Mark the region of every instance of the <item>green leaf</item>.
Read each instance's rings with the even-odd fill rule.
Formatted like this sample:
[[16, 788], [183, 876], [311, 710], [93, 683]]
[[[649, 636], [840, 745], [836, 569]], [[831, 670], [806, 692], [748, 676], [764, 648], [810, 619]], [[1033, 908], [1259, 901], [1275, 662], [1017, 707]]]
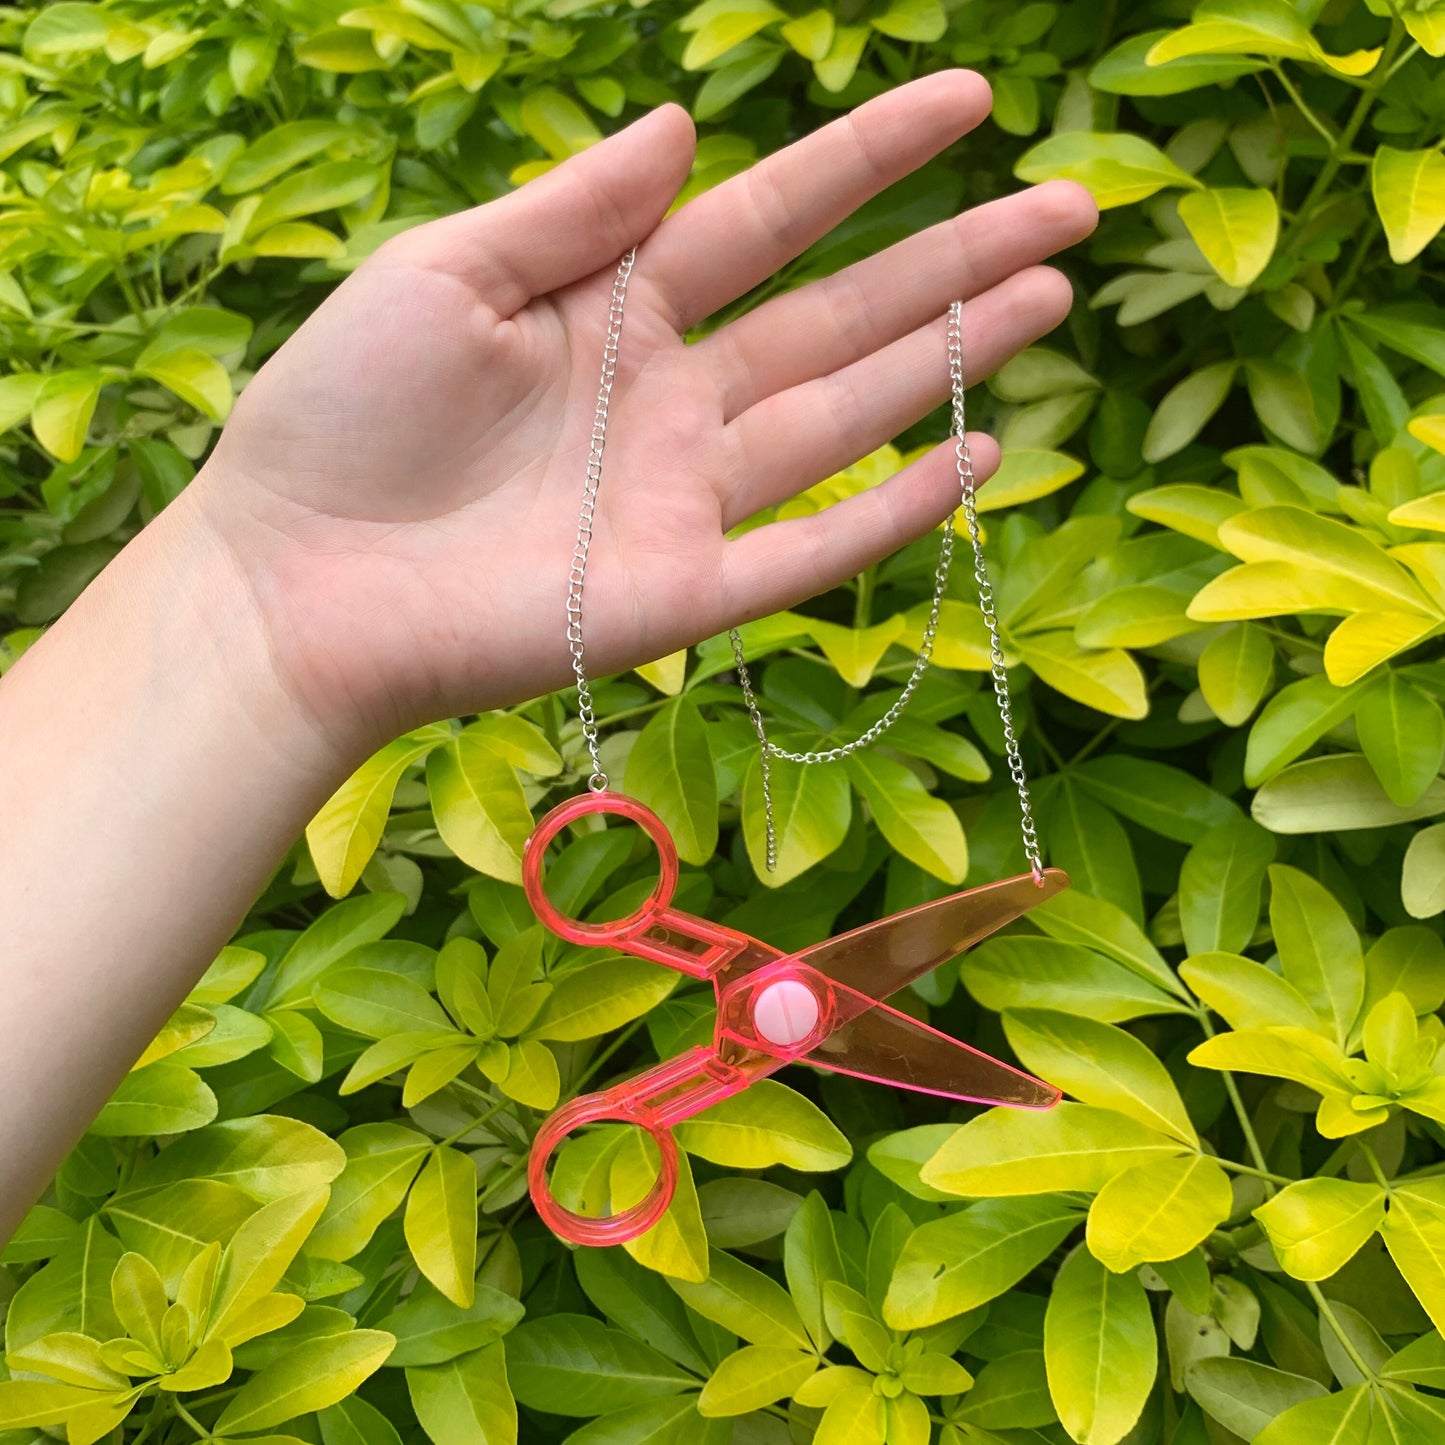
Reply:
[[1416, 1014], [1434, 1013], [1445, 1001], [1445, 946], [1438, 934], [1420, 926], [1405, 926], [1387, 930], [1376, 941], [1365, 956], [1367, 987], [1361, 1015], [1366, 1015], [1383, 998], [1394, 992], [1404, 992]]
[[578, 1250], [573, 1261], [579, 1283], [595, 1307], [630, 1336], [645, 1340], [670, 1359], [702, 1376], [712, 1367], [700, 1349], [687, 1311], [680, 1298], [657, 1276], [618, 1250]]
[[205, 416], [216, 421], [224, 420], [231, 410], [234, 394], [230, 373], [218, 360], [198, 349], [167, 350], [160, 354], [153, 354], [155, 348], [147, 348], [135, 362], [135, 374], [158, 381], [182, 400]]
[[1233, 1212], [1233, 1197], [1229, 1177], [1219, 1165], [1201, 1155], [1147, 1162], [1118, 1174], [1104, 1186], [1090, 1207], [1086, 1237], [1089, 1250], [1109, 1270], [1120, 1274], [1143, 1263], [1176, 1259], [1197, 1247]]
[[115, 1198], [127, 1198], [166, 1183], [199, 1179], [244, 1189], [262, 1203], [331, 1182], [341, 1173], [347, 1159], [341, 1147], [316, 1128], [300, 1120], [264, 1114], [215, 1124], [176, 1141], [139, 1168]]
[[1275, 842], [1268, 832], [1250, 820], [1237, 815], [1216, 825], [1192, 846], [1181, 867], [1179, 882], [1179, 915], [1185, 944], [1191, 954], [1220, 952], [1235, 953], [1247, 946], [1258, 924], [1262, 888], [1267, 869], [1275, 854]]
[[885, 839], [904, 857], [948, 884], [960, 884], [968, 870], [968, 850], [963, 830], [956, 814], [945, 802], [930, 795], [912, 771], [896, 760], [868, 752], [849, 755], [844, 764], [851, 782], [868, 804], [874, 820]]
[[1370, 605], [1370, 593], [1377, 599], [1373, 605], [1406, 612], [1432, 613], [1435, 609], [1405, 568], [1362, 533], [1338, 521], [1293, 505], [1270, 505], [1238, 513], [1219, 526], [1220, 541], [1244, 562], [1285, 562], [1347, 579], [1366, 595], [1361, 605]]
[[1364, 965], [1358, 934], [1334, 896], [1312, 877], [1292, 867], [1272, 863], [1268, 869], [1271, 886], [1270, 921], [1284, 976], [1308, 1001], [1341, 1046], [1347, 1041], [1364, 996]]
[[1118, 1023], [1150, 1014], [1187, 1012], [1189, 1006], [1139, 977], [1137, 973], [1103, 954], [1060, 940], [1021, 935], [987, 939], [964, 955], [960, 967], [961, 979], [976, 1001], [990, 1009], [1048, 1008]]
[[1361, 748], [1391, 801], [1405, 808], [1419, 801], [1438, 775], [1445, 757], [1445, 715], [1437, 701], [1392, 671], [1374, 681], [1362, 694], [1354, 717]]
[[770, 766], [770, 786], [776, 826], [776, 869], [770, 873], [766, 868], [765, 827], [760, 760], [754, 755], [744, 780], [742, 805], [744, 839], [756, 876], [767, 886], [780, 888], [835, 851], [844, 842], [852, 816], [852, 794], [844, 771], [824, 765], [799, 765], [777, 760]]
[[1224, 1018], [1233, 1030], [1250, 1030], [1284, 1026], [1318, 1031], [1320, 1019], [1313, 1007], [1293, 985], [1266, 966], [1233, 953], [1210, 952], [1191, 956], [1181, 967], [1181, 974], [1200, 999]]
[[329, 1335], [301, 1344], [255, 1374], [232, 1397], [216, 1423], [217, 1434], [258, 1432], [333, 1404], [346, 1397], [384, 1363], [394, 1344], [393, 1337], [381, 1331], [357, 1329], [343, 1334]]
[[[1145, 461], [1155, 463], [1174, 455], [1194, 440], [1224, 403], [1234, 384], [1238, 371], [1238, 363], [1232, 360], [1211, 363], [1193, 372], [1172, 386], [1155, 408], [1144, 438], [1142, 454]], [[1211, 529], [1211, 536], [1217, 533], [1217, 520]]]
[[317, 1421], [321, 1434], [323, 1445], [400, 1445], [400, 1436], [395, 1427], [377, 1408], [358, 1396], [351, 1396], [317, 1413]]
[[1092, 897], [1074, 887], [1053, 896], [1030, 912], [1029, 919], [1049, 937], [1084, 946], [1117, 962], [1141, 978], [1182, 999], [1189, 997], [1174, 972], [1136, 922], [1121, 909], [1106, 900]]
[[678, 1144], [690, 1153], [734, 1169], [760, 1169], [779, 1164], [806, 1172], [838, 1169], [850, 1161], [853, 1152], [846, 1138], [817, 1106], [797, 1092], [773, 1079], [764, 1079], [674, 1126]]
[[435, 1445], [515, 1445], [517, 1438], [517, 1409], [508, 1381], [510, 1363], [500, 1340], [439, 1365], [406, 1369], [407, 1389], [419, 1423]]
[[1391, 1257], [1437, 1330], [1441, 1330], [1445, 1317], [1445, 1179], [1428, 1178], [1408, 1181], [1396, 1181], [1391, 1187], [1388, 1211], [1381, 1232]]
[[374, 1040], [411, 1032], [448, 1032], [452, 1023], [431, 994], [414, 980], [383, 968], [332, 968], [314, 989], [315, 1004], [332, 1023]]
[[913, 42], [931, 43], [941, 39], [947, 28], [947, 18], [939, 0], [890, 0], [888, 7], [879, 15], [872, 18], [871, 22], [875, 29], [896, 39]]
[[261, 202], [245, 227], [245, 238], [254, 238], [279, 223], [322, 212], [341, 209], [365, 198], [375, 191], [383, 175], [373, 163], [359, 160], [343, 160], [324, 163], [289, 176], [264, 193]]
[[462, 1309], [424, 1281], [414, 1288], [408, 1300], [379, 1321], [379, 1326], [395, 1336], [397, 1343], [388, 1363], [395, 1368], [439, 1365], [488, 1345], [514, 1327], [525, 1313], [522, 1304], [510, 1296], [484, 1284], [477, 1286], [472, 1304]]
[[210, 1123], [216, 1116], [218, 1109], [215, 1094], [194, 1070], [176, 1063], [162, 1060], [127, 1074], [90, 1126], [90, 1132], [101, 1137], [133, 1137], [182, 1133], [198, 1129]]
[[440, 1145], [423, 1166], [409, 1195], [404, 1220], [406, 1241], [419, 1269], [444, 1296], [465, 1310], [473, 1304], [478, 1216], [477, 1168], [471, 1157], [454, 1148]]
[[1191, 844], [1198, 842], [1209, 830], [1238, 817], [1238, 810], [1227, 798], [1180, 769], [1146, 759], [1116, 755], [1090, 759], [1071, 771], [1070, 776], [1110, 808], [1160, 836]]
[[1374, 1233], [1384, 1220], [1386, 1195], [1381, 1186], [1330, 1178], [1314, 1178], [1292, 1183], [1253, 1211], [1264, 1227], [1281, 1265], [1294, 1279], [1324, 1280], [1344, 1266]]
[[958, 1417], [982, 1429], [993, 1430], [1036, 1428], [1056, 1423], [1057, 1417], [1049, 1392], [1042, 1349], [1018, 1349], [1010, 1354], [994, 1357], [979, 1373], [973, 1387], [959, 1404]]
[[869, 628], [855, 629], [817, 619], [808, 619], [809, 631], [829, 662], [848, 685], [855, 688], [865, 688], [889, 647], [898, 640], [905, 629], [905, 618], [901, 613]]
[[1375, 149], [1371, 165], [1371, 187], [1375, 205], [1387, 238], [1391, 260], [1398, 265], [1414, 260], [1434, 238], [1445, 223], [1445, 159], [1436, 147], [1407, 151], [1381, 144]]
[[1437, 824], [1413, 834], [1408, 846], [1403, 865], [1401, 881], [1401, 900], [1407, 912], [1414, 918], [1429, 918], [1445, 910], [1445, 824]]
[[768, 0], [705, 0], [679, 21], [679, 28], [692, 35], [680, 61], [685, 70], [702, 69], [773, 22], [789, 18]]
[[884, 1321], [893, 1329], [919, 1329], [962, 1314], [1005, 1293], [1049, 1255], [1082, 1220], [1077, 1206], [1058, 1196], [980, 1201], [957, 1213], [919, 1225], [906, 1243], [894, 1271], [883, 1310]]
[[476, 871], [513, 883], [521, 882], [521, 851], [534, 822], [512, 762], [493, 747], [485, 734], [467, 729], [428, 754], [426, 766], [427, 788], [438, 830], [447, 847]]
[[680, 975], [645, 961], [618, 955], [556, 977], [554, 986], [529, 1028], [530, 1035], [542, 1040], [574, 1041], [598, 1037], [647, 1013], [671, 993]]
[[1200, 689], [1205, 701], [1218, 718], [1231, 727], [1242, 727], [1268, 693], [1274, 676], [1274, 647], [1264, 630], [1245, 621], [1227, 627], [1204, 648], [1197, 663]]
[[1242, 53], [1311, 61], [1346, 76], [1367, 74], [1374, 66], [1381, 50], [1358, 50], [1342, 56], [1326, 53], [1312, 35], [1304, 18], [1285, 0], [1206, 0], [1193, 11], [1193, 22], [1156, 43], [1147, 54], [1147, 64], [1161, 64], [1182, 56]]
[[[678, 1157], [678, 1173], [672, 1199], [661, 1219], [641, 1235], [624, 1243], [627, 1252], [640, 1263], [666, 1276], [689, 1281], [705, 1280], [708, 1270], [708, 1243], [691, 1169], [685, 1154]], [[628, 1130], [616, 1150], [610, 1164], [608, 1180], [613, 1211], [630, 1208], [649, 1195], [659, 1172], [658, 1149], [650, 1137], [638, 1130]]]
[[1088, 74], [1089, 86], [1104, 93], [1134, 96], [1170, 95], [1223, 83], [1265, 67], [1262, 61], [1209, 56], [1186, 56], [1160, 64], [1149, 64], [1145, 58], [1157, 42], [1173, 32], [1165, 30], [1149, 30], [1129, 37], [1116, 45], [1098, 60]]
[[1050, 1392], [1064, 1427], [1079, 1445], [1116, 1445], [1133, 1427], [1154, 1384], [1157, 1365], [1157, 1337], [1146, 1292], [1135, 1274], [1115, 1275], [1080, 1246], [1066, 1259], [1054, 1281], [1044, 1321], [1044, 1357]]
[[29, 419], [36, 398], [49, 379], [45, 374], [36, 372], [17, 372], [0, 377], [0, 432]]
[[498, 1080], [498, 1087], [509, 1097], [530, 1107], [545, 1110], [555, 1106], [560, 1092], [560, 1077], [555, 1055], [543, 1042], [525, 1037], [510, 1046], [507, 1072]]
[[821, 1194], [813, 1190], [789, 1220], [783, 1242], [783, 1260], [788, 1289], [809, 1335], [819, 1350], [826, 1350], [831, 1342], [823, 1301], [827, 1284], [847, 1281], [831, 1212]]
[[89, 367], [55, 373], [46, 378], [33, 399], [30, 419], [36, 440], [61, 462], [73, 461], [80, 455], [103, 387], [114, 378], [100, 368]]
[[1139, 1039], [1112, 1024], [1051, 1010], [1021, 1010], [1005, 1012], [1003, 1020], [1009, 1043], [1025, 1067], [1083, 1103], [1116, 1111], [1193, 1147], [1199, 1140], [1175, 1083], [1155, 1054]]
[[587, 113], [565, 94], [549, 85], [530, 89], [522, 100], [518, 115], [523, 130], [536, 141], [553, 160], [563, 160], [601, 139], [601, 134]]
[[[1023, 504], [1057, 492], [1077, 479], [1086, 469], [1081, 461], [1064, 453], [1048, 449], [1010, 446], [1003, 454], [998, 470], [990, 477], [988, 486], [978, 494], [977, 511], [981, 514]], [[1083, 384], [1089, 388], [1098, 384], [1086, 376]], [[999, 378], [995, 376], [992, 380], [995, 385]]]
[[1021, 661], [1049, 686], [1072, 699], [1109, 716], [1140, 720], [1148, 714], [1148, 703], [1143, 673], [1131, 655], [1119, 648], [1091, 650], [1078, 647], [1071, 630], [1039, 632], [1015, 639], [1015, 648]]
[[364, 894], [329, 908], [297, 938], [281, 959], [264, 1001], [271, 1008], [310, 1003], [315, 982], [334, 964], [363, 944], [379, 941], [402, 916], [406, 900], [398, 893]]
[[1112, 1110], [1067, 1101], [1043, 1112], [1020, 1112], [996, 1107], [961, 1126], [921, 1170], [921, 1181], [947, 1193], [968, 1197], [1041, 1194], [1062, 1190], [1096, 1191], [1127, 1167], [1188, 1152], [1177, 1140]]
[[697, 1411], [705, 1417], [731, 1417], [745, 1414], [790, 1397], [819, 1367], [818, 1357], [810, 1352], [768, 1346], [748, 1345], [726, 1357], [708, 1379], [697, 1401]]
[[697, 1282], [669, 1279], [669, 1284], [690, 1308], [752, 1344], [792, 1350], [811, 1350], [810, 1339], [797, 1309], [787, 1292], [768, 1276], [723, 1251], [710, 1249], [707, 1279]]
[[1396, 804], [1385, 793], [1368, 761], [1360, 754], [1331, 754], [1292, 765], [1265, 783], [1256, 793], [1251, 812], [1256, 821], [1274, 833], [1289, 834], [1341, 831], [1381, 827], [1445, 813], [1445, 779], [1433, 782], [1418, 802], [1405, 809]]
[[1346, 1071], [1344, 1053], [1317, 1032], [1293, 1026], [1271, 1026], [1218, 1035], [1193, 1048], [1187, 1059], [1197, 1066], [1267, 1075], [1294, 1080], [1323, 1094], [1354, 1094]]
[[1374, 1437], [1371, 1426], [1371, 1395], [1368, 1385], [1357, 1384], [1329, 1395], [1305, 1400], [1292, 1406], [1274, 1418], [1254, 1439], [1256, 1445], [1366, 1445]]
[[590, 1317], [570, 1314], [557, 1314], [522, 1322], [506, 1340], [508, 1370], [518, 1402], [551, 1414], [586, 1417], [621, 1409], [696, 1386], [697, 1379], [645, 1343]]
[[1392, 1355], [1380, 1372], [1384, 1378], [1398, 1379], [1438, 1389], [1445, 1380], [1445, 1341], [1437, 1331], [1422, 1336]]
[[1273, 192], [1263, 189], [1223, 188], [1198, 191], [1179, 198], [1179, 215], [1213, 269], [1228, 284], [1242, 289], [1251, 286], [1272, 258], [1279, 231], [1279, 213]]
[[1250, 1360], [1215, 1358], [1198, 1361], [1189, 1367], [1186, 1378], [1189, 1393], [1205, 1412], [1227, 1429], [1247, 1440], [1253, 1440], [1274, 1417], [1293, 1405], [1325, 1394], [1325, 1388], [1316, 1381]]
[[258, 1301], [275, 1289], [312, 1231], [329, 1200], [330, 1189], [323, 1187], [284, 1197], [258, 1210], [235, 1232], [222, 1253], [205, 1337], [232, 1343], [230, 1329]]
[[1032, 183], [1062, 176], [1088, 187], [1100, 209], [1141, 201], [1164, 187], [1200, 188], [1200, 182], [1169, 160], [1167, 156], [1145, 138], [1128, 132], [1108, 133], [1066, 130], [1031, 147], [1015, 164], [1014, 173], [1018, 179]]
[[348, 1260], [365, 1248], [378, 1226], [401, 1204], [432, 1144], [429, 1138], [401, 1124], [381, 1122], [360, 1125], [345, 1131], [337, 1140], [346, 1153], [346, 1166], [333, 1185], [328, 1203], [310, 1238], [308, 1252], [320, 1258], [338, 1261]]
[[321, 882], [331, 896], [342, 897], [353, 888], [380, 841], [397, 785], [407, 768], [453, 736], [449, 727], [433, 724], [399, 738], [376, 753], [343, 783], [306, 827], [306, 839]]

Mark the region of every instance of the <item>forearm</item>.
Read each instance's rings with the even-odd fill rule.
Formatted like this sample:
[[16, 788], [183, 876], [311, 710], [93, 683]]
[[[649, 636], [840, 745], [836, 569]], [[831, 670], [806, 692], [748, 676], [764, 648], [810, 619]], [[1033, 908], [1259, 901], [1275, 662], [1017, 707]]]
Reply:
[[0, 952], [0, 1241], [5, 1240], [109, 1095], [231, 934], [309, 817], [345, 776], [350, 761], [282, 687], [244, 580], [188, 492], [138, 535], [0, 681]]

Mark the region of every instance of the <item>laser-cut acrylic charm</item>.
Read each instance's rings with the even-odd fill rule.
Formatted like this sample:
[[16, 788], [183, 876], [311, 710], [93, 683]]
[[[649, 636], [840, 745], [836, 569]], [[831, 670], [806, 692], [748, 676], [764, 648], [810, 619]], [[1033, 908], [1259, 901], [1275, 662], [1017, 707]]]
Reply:
[[[599, 791], [565, 801], [546, 814], [527, 842], [523, 862], [525, 892], [539, 920], [561, 938], [584, 945], [606, 945], [713, 983], [718, 1006], [713, 1043], [684, 1052], [606, 1090], [572, 1099], [549, 1116], [535, 1138], [529, 1162], [529, 1190], [541, 1217], [559, 1236], [584, 1245], [612, 1245], [635, 1237], [658, 1222], [672, 1198], [679, 1166], [671, 1127], [795, 1061], [903, 1088], [976, 1103], [1044, 1109], [1058, 1102], [1060, 1091], [881, 1002], [1069, 885], [1066, 873], [1053, 867], [969, 889], [882, 919], [792, 954], [670, 906], [678, 878], [677, 850], [663, 822], [641, 803], [624, 795]], [[560, 830], [580, 817], [607, 812], [639, 824], [659, 853], [659, 882], [650, 900], [626, 919], [586, 924], [559, 913], [543, 889], [544, 851]], [[606, 1120], [645, 1128], [657, 1143], [661, 1167], [649, 1195], [613, 1216], [588, 1217], [565, 1208], [552, 1196], [547, 1173], [551, 1155], [567, 1135], [582, 1125]]]

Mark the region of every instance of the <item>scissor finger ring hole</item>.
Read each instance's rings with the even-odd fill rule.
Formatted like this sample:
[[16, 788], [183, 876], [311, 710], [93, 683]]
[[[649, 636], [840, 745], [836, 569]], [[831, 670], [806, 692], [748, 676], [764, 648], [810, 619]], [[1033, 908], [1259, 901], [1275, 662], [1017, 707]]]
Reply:
[[[661, 820], [637, 800], [618, 794], [595, 794], [572, 800], [547, 815], [529, 843], [523, 878], [540, 917], [557, 931], [559, 921], [573, 934], [596, 934], [601, 942], [614, 935], [619, 925], [638, 923], [670, 902], [678, 879], [678, 861], [675, 845]], [[553, 858], [545, 873], [541, 854], [549, 842], [560, 839], [563, 825], [595, 812], [615, 815], [612, 825], [565, 841], [561, 854]], [[577, 915], [587, 909], [592, 916], [583, 924]], [[650, 855], [654, 862], [649, 868], [644, 860]]]
[[534, 1201], [545, 1222], [562, 1236], [584, 1244], [611, 1244], [635, 1237], [653, 1225], [665, 1210], [672, 1194], [678, 1166], [676, 1148], [668, 1134], [660, 1138], [638, 1124], [606, 1120], [593, 1127], [580, 1126], [550, 1149], [551, 1161], [534, 1156], [531, 1185]]

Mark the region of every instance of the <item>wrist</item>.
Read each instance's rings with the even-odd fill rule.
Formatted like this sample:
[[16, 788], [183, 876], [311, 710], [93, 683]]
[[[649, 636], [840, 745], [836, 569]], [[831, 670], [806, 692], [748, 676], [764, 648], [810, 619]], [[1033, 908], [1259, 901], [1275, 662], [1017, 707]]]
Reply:
[[[354, 619], [308, 605], [287, 580], [312, 571], [319, 574], [329, 565], [325, 555], [310, 556], [274, 513], [290, 504], [212, 458], [183, 493], [147, 530], [174, 514], [176, 543], [204, 561], [200, 564], [217, 589], [216, 604], [203, 623], [221, 654], [235, 650], [256, 691], [250, 707], [258, 728], [288, 742], [288, 748], [304, 765], [341, 781], [368, 756], [410, 726], [387, 715], [379, 668], [359, 678], [349, 659], [356, 657]], [[333, 624], [342, 632], [330, 636]]]
[[227, 528], [199, 477], [135, 537], [109, 567], [111, 596], [88, 599], [109, 618], [123, 600], [125, 625], [139, 632], [150, 660], [148, 708], [171, 708], [205, 734], [231, 749], [226, 760], [243, 758], [278, 781], [285, 779], [303, 795], [334, 788], [374, 748], [323, 705], [325, 700], [299, 692], [285, 647], [259, 605], [245, 558], [245, 540]]

